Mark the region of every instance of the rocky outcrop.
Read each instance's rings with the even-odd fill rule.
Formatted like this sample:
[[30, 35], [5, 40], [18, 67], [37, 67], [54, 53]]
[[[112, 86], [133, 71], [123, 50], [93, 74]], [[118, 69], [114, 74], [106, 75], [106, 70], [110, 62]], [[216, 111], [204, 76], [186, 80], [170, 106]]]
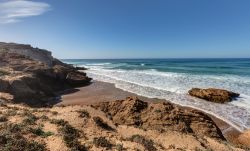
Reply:
[[150, 129], [157, 130], [161, 131], [172, 130], [185, 133], [189, 133], [202, 136], [204, 135], [213, 138], [224, 140], [222, 133], [216, 125], [211, 118], [201, 112], [196, 110], [186, 109], [182, 109], [172, 104], [167, 102], [159, 103], [151, 103], [151, 104], [142, 101], [137, 98], [133, 97], [129, 97], [125, 100], [119, 100], [111, 102], [105, 102], [93, 105], [93, 107], [102, 111], [106, 113], [106, 115], [112, 119], [115, 124], [119, 125], [123, 125], [134, 126], [139, 127], [143, 129]]
[[52, 66], [53, 59], [52, 54], [51, 52], [43, 49], [35, 48], [34, 48], [30, 45], [19, 44], [13, 43], [6, 43], [0, 42], [0, 52], [8, 51], [6, 52], [20, 54], [24, 56], [29, 57], [37, 61], [39, 61], [49, 66]]
[[192, 96], [203, 99], [209, 101], [219, 103], [223, 103], [232, 101], [235, 97], [239, 97], [240, 94], [225, 90], [221, 89], [216, 89], [212, 88], [206, 89], [194, 88], [192, 89], [188, 92], [191, 96]]
[[87, 77], [85, 73], [80, 72], [73, 67], [63, 63], [58, 60], [54, 61], [51, 66], [43, 62], [37, 60], [30, 57], [7, 51], [0, 51], [0, 69], [8, 74], [0, 76], [0, 95], [2, 99], [18, 102], [24, 102], [31, 105], [42, 105], [51, 103], [51, 98], [55, 97], [57, 96], [57, 92], [77, 86], [83, 86], [89, 84], [92, 78]]

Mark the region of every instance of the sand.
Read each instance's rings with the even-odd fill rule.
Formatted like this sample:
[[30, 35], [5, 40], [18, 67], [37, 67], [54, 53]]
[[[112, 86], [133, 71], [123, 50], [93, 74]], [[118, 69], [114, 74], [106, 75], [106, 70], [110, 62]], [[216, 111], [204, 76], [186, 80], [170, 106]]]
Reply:
[[[57, 105], [90, 105], [94, 103], [123, 99], [129, 96], [136, 96], [142, 100], [149, 102], [161, 101], [165, 101], [167, 100], [149, 98], [125, 91], [121, 89], [115, 87], [114, 84], [103, 82], [98, 81], [94, 81], [89, 85], [84, 87], [80, 87], [73, 90], [68, 90], [63, 92], [61, 96], [60, 101]], [[236, 129], [229, 124], [222, 120], [209, 114], [208, 114], [214, 121], [221, 130], [226, 139], [231, 142], [236, 143], [235, 140], [241, 133]], [[182, 107], [185, 108], [187, 107]]]

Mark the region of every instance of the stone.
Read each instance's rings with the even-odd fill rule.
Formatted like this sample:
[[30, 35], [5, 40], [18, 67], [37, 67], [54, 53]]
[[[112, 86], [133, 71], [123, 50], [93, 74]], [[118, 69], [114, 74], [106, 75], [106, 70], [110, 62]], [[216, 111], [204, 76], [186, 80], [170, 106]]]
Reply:
[[212, 102], [221, 103], [229, 102], [233, 100], [234, 98], [239, 97], [240, 94], [225, 90], [221, 89], [210, 88], [206, 89], [194, 88], [188, 91], [188, 93], [192, 96], [202, 99]]

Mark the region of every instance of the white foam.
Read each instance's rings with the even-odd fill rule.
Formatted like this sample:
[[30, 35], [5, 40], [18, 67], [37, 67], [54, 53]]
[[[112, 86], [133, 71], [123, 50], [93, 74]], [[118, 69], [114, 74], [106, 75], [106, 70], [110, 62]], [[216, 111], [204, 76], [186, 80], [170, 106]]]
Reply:
[[[108, 69], [101, 67], [93, 67], [86, 72], [92, 77], [97, 80], [113, 83], [119, 88], [148, 97], [166, 99], [171, 101], [174, 103], [199, 109], [214, 115], [230, 123], [239, 129], [242, 130], [250, 128], [250, 111], [249, 109], [250, 105], [249, 100], [250, 102], [250, 90], [248, 89], [250, 86], [248, 82], [245, 82], [250, 80], [246, 77], [242, 77], [227, 75], [220, 76], [212, 75], [194, 75], [182, 73], [161, 72], [154, 70], [146, 70], [142, 71], [132, 70], [120, 70]], [[242, 94], [240, 98], [236, 101], [226, 104], [220, 104], [208, 102], [190, 97], [186, 95], [187, 91], [193, 87], [200, 87], [202, 88], [213, 87], [226, 89], [237, 92]]]

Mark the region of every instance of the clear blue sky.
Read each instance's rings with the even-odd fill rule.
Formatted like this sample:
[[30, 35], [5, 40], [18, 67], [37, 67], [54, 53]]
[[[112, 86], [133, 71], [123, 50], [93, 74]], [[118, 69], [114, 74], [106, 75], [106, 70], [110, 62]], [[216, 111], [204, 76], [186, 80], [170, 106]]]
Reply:
[[22, 0], [0, 0], [0, 41], [24, 43], [32, 44], [33, 46], [47, 49], [53, 52], [54, 56], [60, 58], [178, 58], [240, 57], [250, 57], [250, 0], [32, 0], [28, 1]]

